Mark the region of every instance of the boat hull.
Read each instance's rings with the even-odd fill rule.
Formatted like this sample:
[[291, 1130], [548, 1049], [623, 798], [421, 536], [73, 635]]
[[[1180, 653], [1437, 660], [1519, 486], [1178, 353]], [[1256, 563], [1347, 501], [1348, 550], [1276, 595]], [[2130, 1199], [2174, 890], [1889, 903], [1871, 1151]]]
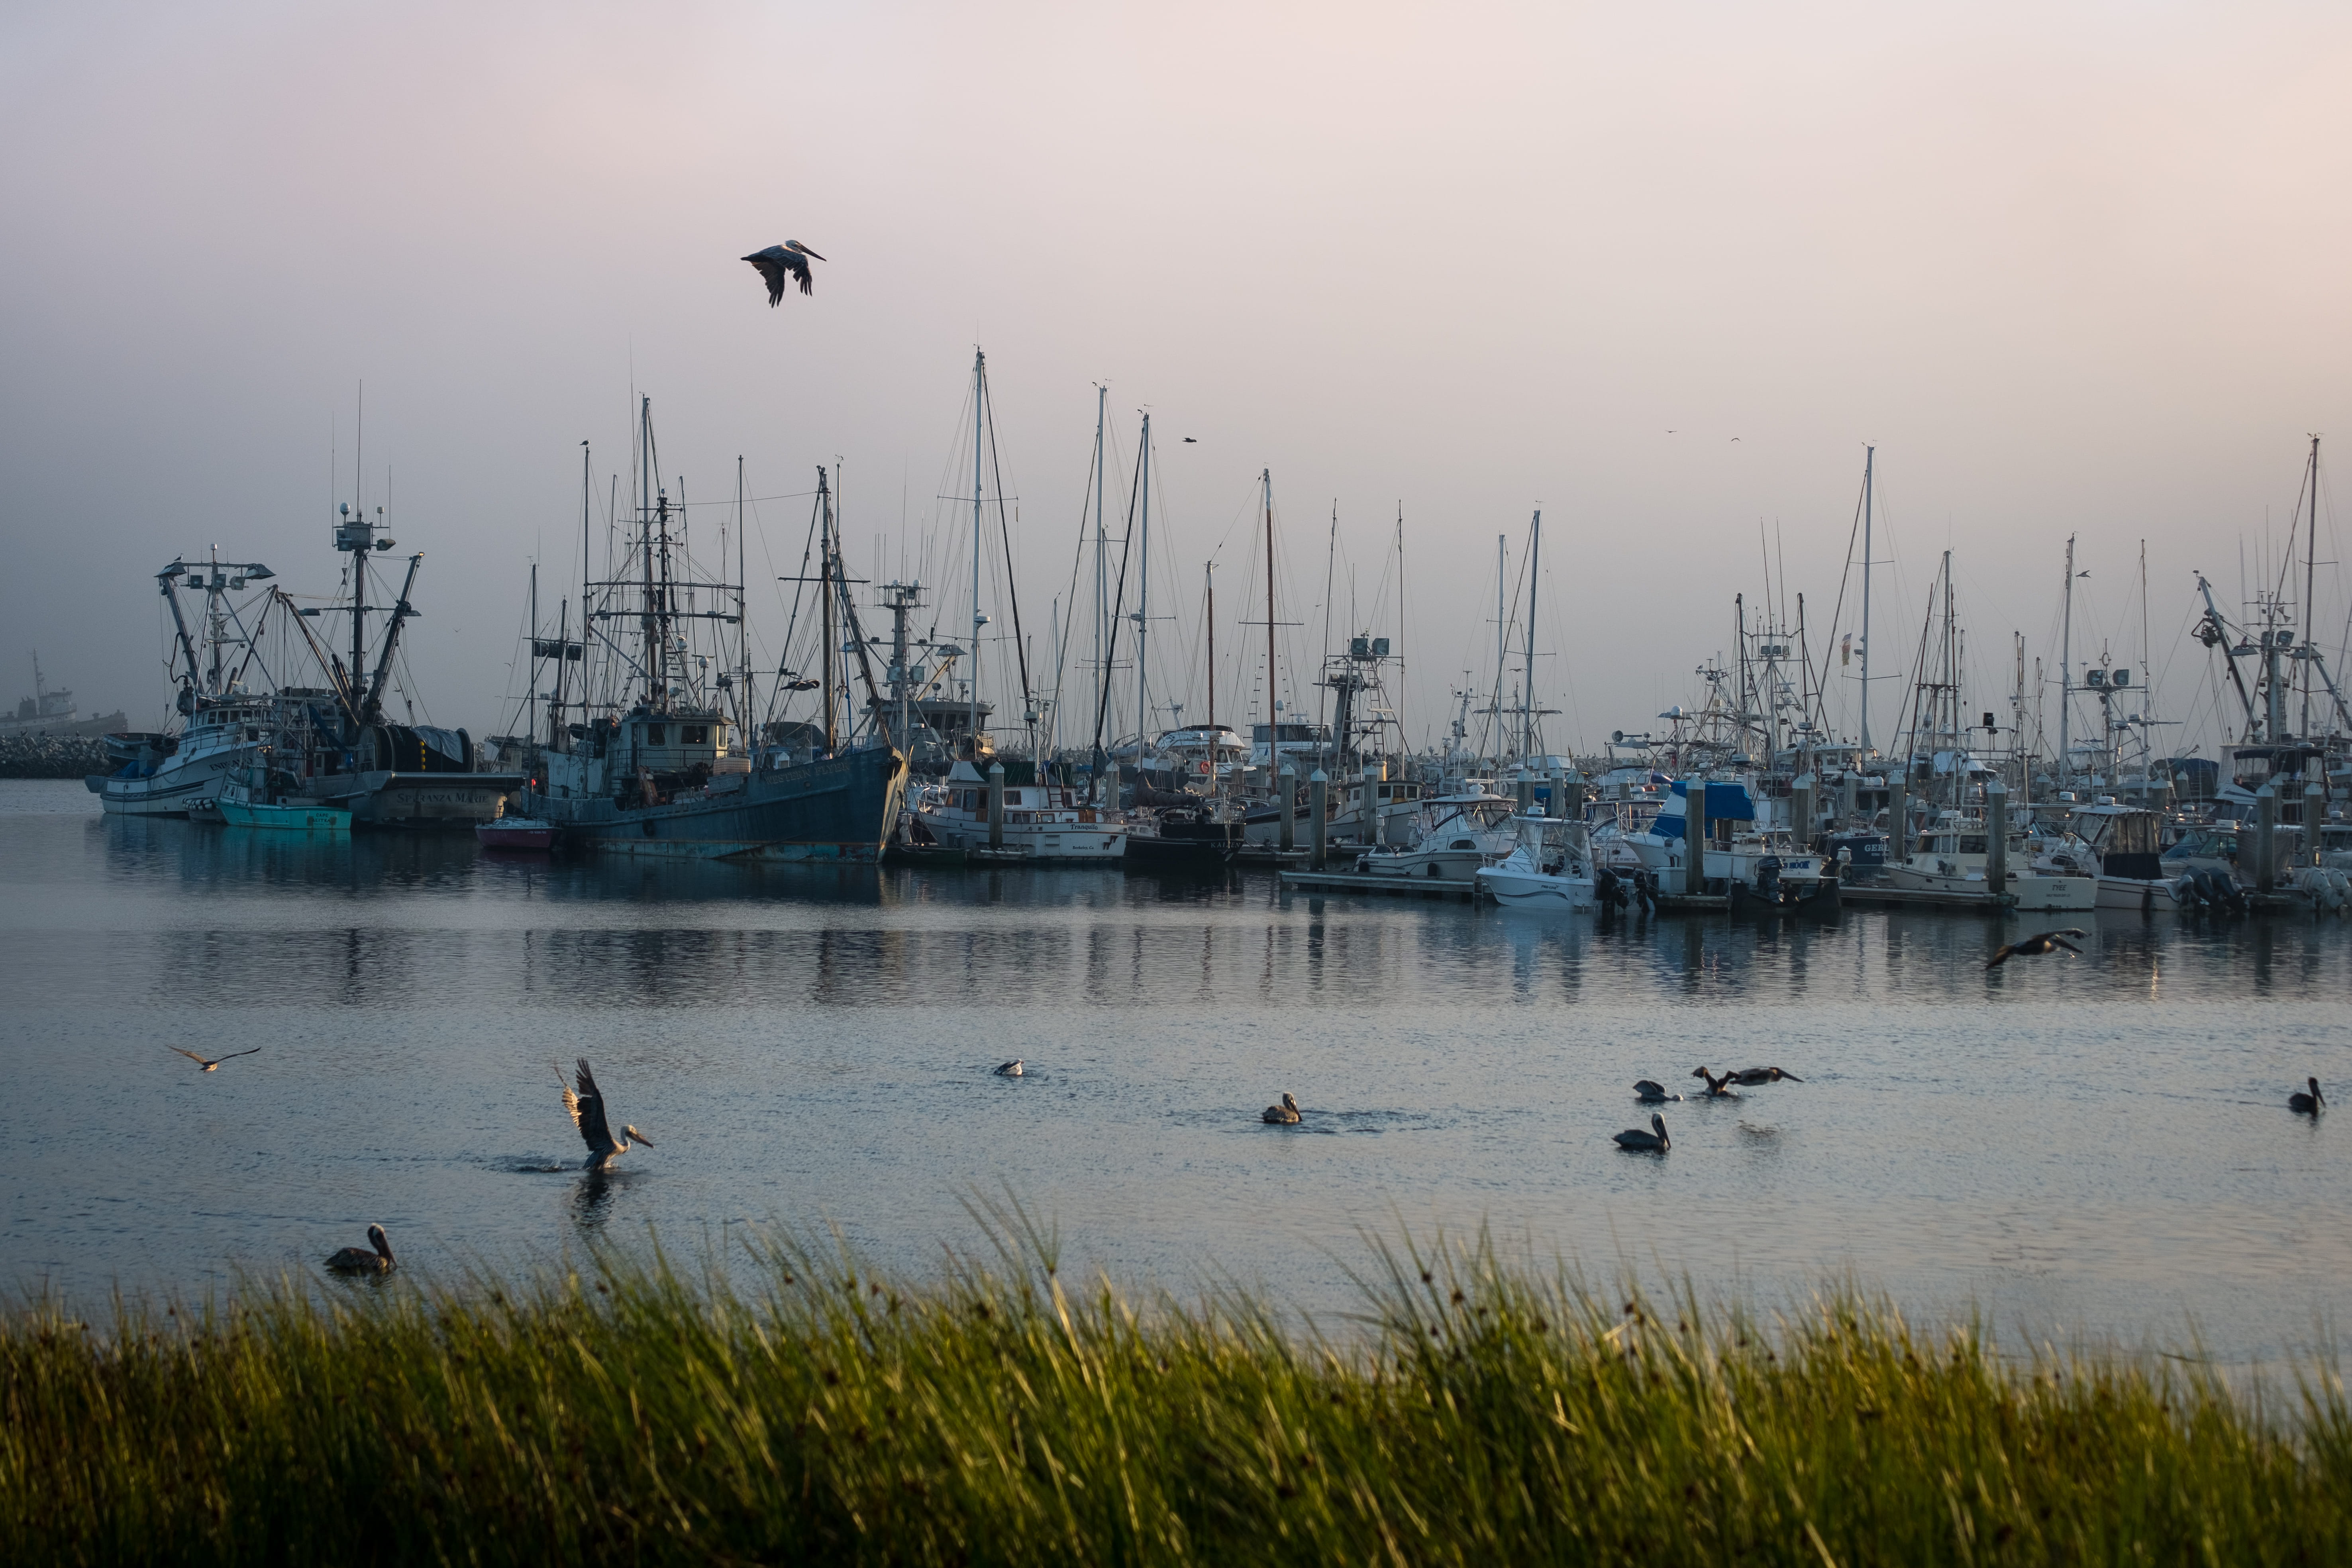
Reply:
[[485, 847], [511, 850], [545, 851], [553, 847], [557, 830], [552, 823], [539, 821], [520, 822], [507, 817], [478, 825], [475, 828], [476, 837]]
[[1598, 907], [1594, 883], [1591, 878], [1559, 876], [1490, 866], [1475, 871], [1475, 886], [1502, 905], [1509, 908], [1576, 912], [1589, 911]]
[[498, 818], [508, 797], [521, 789], [528, 781], [521, 773], [474, 773], [449, 772], [404, 772], [383, 770], [309, 780], [304, 788], [309, 796], [347, 810], [363, 826], [465, 829]]
[[193, 814], [210, 817], [227, 774], [247, 760], [256, 748], [237, 747], [212, 750], [193, 755], [174, 755], [148, 775], [97, 774], [85, 777], [86, 788], [100, 796], [103, 812], [110, 815], [185, 817]]
[[889, 825], [896, 820], [904, 772], [901, 757], [887, 749], [877, 749], [751, 774], [727, 776], [742, 782], [651, 806], [618, 806], [609, 799], [551, 800], [527, 791], [520, 801], [525, 815], [553, 823], [561, 845], [608, 853], [657, 858], [783, 862], [821, 861], [871, 863], [879, 861]]
[[223, 821], [229, 826], [331, 835], [349, 835], [352, 818], [350, 811], [330, 806], [258, 804], [220, 797], [213, 803]]

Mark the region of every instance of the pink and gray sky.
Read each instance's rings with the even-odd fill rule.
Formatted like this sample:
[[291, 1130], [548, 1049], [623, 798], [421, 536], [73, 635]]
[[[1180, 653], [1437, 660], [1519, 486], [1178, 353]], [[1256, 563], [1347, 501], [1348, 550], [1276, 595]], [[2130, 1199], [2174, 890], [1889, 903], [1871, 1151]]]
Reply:
[[[2188, 741], [2217, 741], [2211, 661], [2184, 633], [2201, 568], [2231, 609], [2280, 564], [2309, 432], [2352, 437], [2344, 200], [2352, 174], [2352, 12], [2292, 4], [1452, 5], [120, 4], [19, 0], [0, 14], [0, 197], [8, 215], [0, 315], [0, 697], [31, 688], [30, 651], [83, 705], [157, 721], [168, 699], [154, 570], [215, 542], [308, 594], [334, 586], [325, 516], [359, 484], [425, 563], [409, 663], [420, 715], [484, 731], [505, 727], [529, 562], [555, 592], [575, 569], [581, 439], [604, 475], [625, 460], [632, 388], [653, 395], [664, 463], [698, 503], [730, 494], [739, 453], [756, 495], [793, 497], [838, 459], [851, 565], [919, 572], [958, 595], [952, 453], [975, 344], [989, 352], [1004, 470], [1018, 490], [1023, 620], [1040, 634], [1068, 580], [1102, 381], [1128, 457], [1145, 407], [1162, 442], [1153, 686], [1201, 717], [1201, 563], [1219, 560], [1220, 717], [1252, 699], [1242, 615], [1258, 470], [1272, 468], [1297, 658], [1320, 637], [1329, 514], [1338, 506], [1337, 620], [1401, 639], [1413, 740], [1442, 725], [1452, 689], [1492, 684], [1495, 542], [1545, 512], [1539, 676], [1555, 746], [1590, 745], [1692, 694], [1692, 669], [1731, 646], [1732, 595], [1787, 592], [1805, 594], [1816, 657], [1828, 647], [1867, 442], [1880, 454], [1880, 673], [1912, 648], [1940, 552], [1952, 549], [1979, 708], [2002, 700], [2013, 633], [2053, 664], [2064, 537], [2079, 534], [2078, 645], [2140, 658], [2139, 547], [2146, 540], [2154, 674]], [[790, 237], [824, 253], [814, 294], [771, 310], [742, 254]], [[752, 574], [796, 572], [808, 503], [762, 503]], [[2321, 567], [2322, 642], [2341, 642], [2346, 578]], [[1403, 627], [1387, 553], [1402, 505], [1408, 573]], [[761, 592], [754, 631], [772, 661], [783, 613]], [[354, 397], [364, 381], [366, 474], [352, 472]], [[2344, 559], [2325, 489], [2319, 555]]]

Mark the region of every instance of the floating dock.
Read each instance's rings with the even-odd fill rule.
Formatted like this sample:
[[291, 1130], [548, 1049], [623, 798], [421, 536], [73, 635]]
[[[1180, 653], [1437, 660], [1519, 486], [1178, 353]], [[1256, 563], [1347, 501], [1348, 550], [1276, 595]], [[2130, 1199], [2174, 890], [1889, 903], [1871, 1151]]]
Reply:
[[[2016, 903], [2015, 894], [1901, 888], [1874, 884], [1845, 884], [1840, 888], [1840, 900], [1844, 906], [1914, 910], [1938, 910], [1991, 914], [2005, 912]], [[2060, 914], [2067, 911], [2042, 911]]]
[[1283, 887], [1328, 891], [1346, 891], [1393, 895], [1453, 898], [1469, 900], [1477, 897], [1475, 883], [1436, 879], [1339, 870], [1284, 869], [1278, 874]]

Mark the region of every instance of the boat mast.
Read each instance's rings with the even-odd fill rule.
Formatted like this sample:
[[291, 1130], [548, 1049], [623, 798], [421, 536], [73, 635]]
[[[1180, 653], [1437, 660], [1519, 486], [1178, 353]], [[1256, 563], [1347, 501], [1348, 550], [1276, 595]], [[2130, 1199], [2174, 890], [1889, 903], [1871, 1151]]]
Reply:
[[822, 652], [821, 688], [824, 714], [825, 754], [832, 755], [836, 750], [836, 705], [835, 694], [835, 666], [837, 640], [834, 626], [833, 511], [827, 471], [822, 464], [817, 468], [819, 482], [820, 542], [819, 561]]
[[[1268, 647], [1268, 673], [1266, 692], [1269, 742], [1267, 763], [1269, 785], [1273, 784], [1278, 774], [1279, 728], [1278, 723], [1279, 703], [1276, 696], [1277, 676], [1275, 635], [1275, 573], [1274, 526], [1271, 507], [1270, 468], [1262, 469], [1261, 481], [1265, 529], [1266, 567], [1266, 629]], [[1285, 800], [1281, 808], [1290, 811], [1290, 803]]]
[[1204, 563], [1204, 578], [1206, 585], [1207, 686], [1207, 726], [1209, 734], [1211, 764], [1209, 784], [1213, 794], [1216, 787], [1217, 743], [1215, 721], [1214, 691], [1216, 668], [1214, 652], [1213, 562]]
[[[1399, 595], [1397, 620], [1397, 646], [1401, 649], [1406, 646], [1404, 552], [1403, 516], [1400, 499], [1397, 510], [1396, 531]], [[1410, 758], [1411, 751], [1403, 713], [1406, 668], [1404, 658], [1400, 654], [1398, 695], [1395, 705], [1398, 749], [1402, 755]]]
[[2071, 632], [2072, 586], [2075, 577], [2074, 565], [2075, 535], [2070, 534], [2065, 548], [2065, 577], [2062, 626], [2060, 743], [2058, 760], [2059, 786], [2062, 790], [2071, 786]]
[[529, 699], [530, 726], [527, 731], [536, 740], [538, 734], [539, 709], [540, 649], [541, 646], [539, 631], [537, 592], [538, 581], [538, 563], [534, 560], [530, 564], [529, 581], [529, 613], [530, 650]]
[[1149, 521], [1150, 492], [1150, 463], [1151, 452], [1150, 416], [1148, 412], [1142, 415], [1140, 485], [1141, 516], [1139, 546], [1139, 605], [1136, 614], [1136, 656], [1139, 712], [1138, 746], [1139, 770], [1143, 765], [1144, 749], [1149, 731], [1146, 649], [1148, 630]]
[[980, 654], [981, 631], [985, 623], [980, 608], [982, 521], [982, 458], [984, 376], [984, 352], [975, 350], [974, 437], [974, 477], [972, 524], [971, 638], [968, 725], [973, 762], [977, 770], [980, 754], [981, 658]]
[[[2306, 521], [2306, 584], [2301, 612], [2305, 627], [2305, 639], [2312, 655], [2316, 656], [2315, 585], [2315, 543], [2317, 521], [2319, 436], [2315, 434], [2310, 437], [2309, 478], [2310, 504]], [[2311, 733], [2312, 678], [2316, 657], [2303, 658], [2303, 689], [2299, 733], [2307, 741]], [[2306, 828], [2310, 845], [2316, 847], [2316, 826]]]
[[1107, 386], [1097, 384], [1097, 437], [1095, 459], [1096, 489], [1095, 505], [1096, 525], [1095, 537], [1096, 587], [1094, 621], [1095, 659], [1097, 681], [1107, 689], [1108, 679], [1108, 601], [1107, 566], [1107, 537], [1104, 516], [1106, 474]]
[[1870, 673], [1873, 521], [1874, 477], [1874, 446], [1865, 446], [1865, 484], [1864, 500], [1864, 550], [1862, 622], [1863, 644], [1862, 658], [1861, 733], [1860, 740], [1862, 758], [1867, 758], [1871, 751], [1870, 721]]
[[1534, 719], [1537, 711], [1533, 691], [1533, 664], [1536, 636], [1540, 542], [1540, 510], [1537, 508], [1532, 518], [1529, 567], [1526, 658], [1526, 677], [1523, 690], [1523, 728], [1521, 756], [1523, 760], [1534, 756]]
[[1497, 652], [1496, 679], [1490, 704], [1490, 731], [1496, 749], [1496, 763], [1499, 764], [1508, 742], [1501, 725], [1500, 702], [1507, 668], [1507, 642], [1508, 625], [1507, 604], [1507, 535], [1497, 533]]

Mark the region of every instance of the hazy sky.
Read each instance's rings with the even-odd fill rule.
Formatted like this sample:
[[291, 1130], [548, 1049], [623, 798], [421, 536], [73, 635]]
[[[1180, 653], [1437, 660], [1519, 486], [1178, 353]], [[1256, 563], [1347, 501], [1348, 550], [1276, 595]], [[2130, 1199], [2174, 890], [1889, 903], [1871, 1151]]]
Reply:
[[[1418, 741], [1463, 682], [1491, 682], [1495, 541], [1545, 510], [1542, 682], [1555, 745], [1596, 742], [1690, 694], [1694, 667], [1729, 646], [1733, 595], [1764, 595], [1763, 523], [1825, 649], [1867, 442], [1879, 447], [1883, 532], [1897, 561], [1877, 588], [1880, 666], [1910, 650], [1939, 552], [1952, 547], [1980, 708], [2006, 689], [2011, 633], [2053, 661], [2063, 538], [2081, 535], [2077, 641], [2137, 658], [2140, 540], [2165, 705], [2210, 735], [2211, 661], [2181, 636], [2201, 567], [2229, 603], [2283, 546], [2308, 432], [2352, 434], [2343, 258], [2352, 161], [2352, 12], [2322, 5], [907, 6], [16, 3], [0, 11], [1, 279], [0, 698], [30, 687], [29, 650], [83, 702], [154, 721], [168, 696], [153, 571], [214, 542], [310, 593], [335, 584], [324, 517], [352, 489], [352, 402], [366, 382], [366, 503], [391, 494], [394, 535], [426, 554], [410, 651], [417, 696], [439, 722], [502, 728], [528, 562], [572, 572], [583, 437], [604, 474], [625, 460], [631, 387], [654, 395], [664, 465], [698, 502], [730, 493], [739, 453], [759, 495], [803, 492], [816, 463], [843, 462], [849, 561], [941, 564], [953, 547], [930, 499], [950, 466], [974, 344], [990, 353], [1004, 465], [1019, 493], [1024, 619], [1040, 633], [1067, 579], [1094, 430], [1094, 383], [1106, 381], [1126, 454], [1144, 406], [1162, 437], [1167, 648], [1197, 658], [1201, 563], [1218, 554], [1228, 718], [1256, 474], [1272, 468], [1299, 649], [1318, 637], [1328, 514], [1339, 505], [1340, 602], [1412, 656], [1405, 716]], [[793, 237], [825, 254], [814, 294], [771, 311], [743, 253]], [[796, 571], [807, 503], [760, 509], [774, 573]], [[1382, 561], [1402, 503], [1410, 576], [1402, 633]], [[2323, 640], [2340, 638], [2345, 578], [2323, 567]], [[771, 658], [782, 616], [754, 598]]]

